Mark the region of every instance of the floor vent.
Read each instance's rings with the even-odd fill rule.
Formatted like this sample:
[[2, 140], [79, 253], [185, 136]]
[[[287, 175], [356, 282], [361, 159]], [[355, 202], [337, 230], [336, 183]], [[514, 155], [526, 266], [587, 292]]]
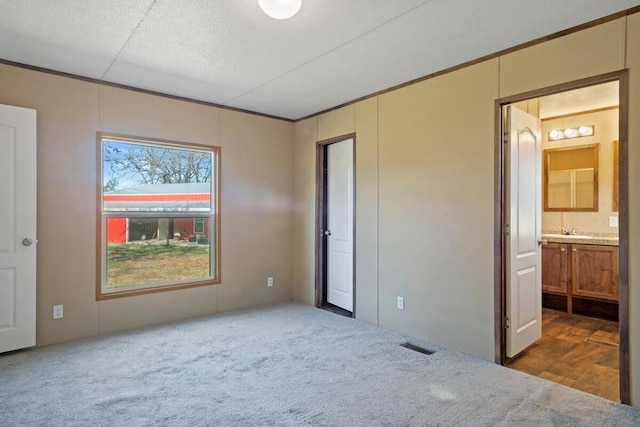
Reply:
[[400, 346], [419, 352], [427, 355], [431, 355], [435, 353], [435, 351], [429, 350], [410, 343], [408, 342], [404, 342], [406, 343], [400, 344]]
[[599, 340], [591, 338], [587, 338], [584, 342], [589, 343], [601, 346], [612, 348], [619, 348], [619, 344]]

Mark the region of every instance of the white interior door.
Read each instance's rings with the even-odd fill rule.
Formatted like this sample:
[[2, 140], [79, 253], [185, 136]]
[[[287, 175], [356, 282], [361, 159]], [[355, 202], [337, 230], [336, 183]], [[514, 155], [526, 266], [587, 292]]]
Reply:
[[349, 311], [353, 311], [353, 238], [354, 202], [353, 139], [349, 139], [328, 146], [328, 171], [327, 222], [327, 302]]
[[4, 352], [35, 345], [36, 335], [36, 154], [36, 110], [0, 105], [0, 223], [3, 227], [0, 231], [0, 352]]
[[509, 132], [506, 161], [507, 178], [506, 183], [506, 223], [508, 227], [508, 234], [506, 239], [507, 269], [506, 303], [507, 319], [506, 356], [513, 357], [539, 339], [542, 332], [541, 251], [539, 244], [541, 229], [541, 128], [540, 119], [511, 106], [507, 110]]

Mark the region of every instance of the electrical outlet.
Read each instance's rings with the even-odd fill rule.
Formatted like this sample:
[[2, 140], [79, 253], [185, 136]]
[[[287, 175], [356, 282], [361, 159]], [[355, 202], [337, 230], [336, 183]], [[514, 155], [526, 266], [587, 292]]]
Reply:
[[618, 226], [618, 217], [616, 216], [609, 216], [609, 227], [613, 228], [617, 228]]
[[268, 277], [267, 281], [267, 285], [268, 287], [272, 287], [274, 285], [274, 281], [273, 277]]
[[402, 310], [404, 310], [404, 298], [400, 296], [398, 296], [397, 299], [397, 309]]
[[53, 319], [62, 319], [63, 317], [63, 305], [57, 305], [53, 306]]

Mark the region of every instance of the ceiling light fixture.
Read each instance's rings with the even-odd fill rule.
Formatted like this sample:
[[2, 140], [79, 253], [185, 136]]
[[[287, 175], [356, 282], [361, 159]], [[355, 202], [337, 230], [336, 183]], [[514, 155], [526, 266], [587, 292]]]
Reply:
[[577, 128], [567, 128], [563, 130], [553, 130], [548, 133], [549, 140], [560, 140], [564, 139], [581, 137], [592, 136], [594, 135], [594, 128], [593, 124], [588, 126], [581, 126]]
[[258, 3], [263, 12], [272, 18], [282, 20], [290, 18], [297, 14], [301, 7], [302, 0], [258, 0]]

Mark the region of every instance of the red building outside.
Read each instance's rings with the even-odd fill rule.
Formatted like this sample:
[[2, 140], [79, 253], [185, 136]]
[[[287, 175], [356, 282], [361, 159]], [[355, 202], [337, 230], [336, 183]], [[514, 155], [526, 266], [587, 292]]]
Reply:
[[133, 241], [150, 240], [181, 240], [202, 243], [208, 243], [209, 234], [209, 215], [211, 211], [211, 183], [190, 183], [188, 184], [148, 184], [135, 186], [103, 193], [103, 211], [110, 213], [117, 213], [121, 215], [107, 217], [107, 243], [128, 243]]

